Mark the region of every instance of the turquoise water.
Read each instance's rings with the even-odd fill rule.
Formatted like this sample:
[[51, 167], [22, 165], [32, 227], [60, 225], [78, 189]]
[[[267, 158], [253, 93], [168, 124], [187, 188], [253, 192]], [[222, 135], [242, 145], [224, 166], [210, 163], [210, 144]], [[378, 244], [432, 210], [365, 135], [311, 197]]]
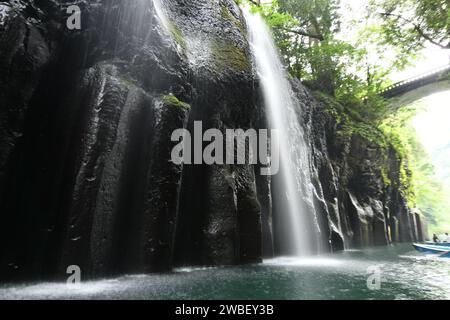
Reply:
[[[237, 267], [195, 268], [183, 268], [169, 274], [147, 275], [132, 275], [97, 281], [83, 282], [77, 286], [54, 283], [46, 283], [5, 287], [0, 287], [0, 299], [450, 299], [450, 259], [446, 259], [423, 255], [412, 250], [410, 245], [401, 245], [385, 248], [379, 248], [360, 251], [352, 251], [306, 259], [280, 258], [266, 261], [262, 264]], [[379, 290], [369, 290], [367, 284], [368, 270], [380, 270], [381, 280]]]

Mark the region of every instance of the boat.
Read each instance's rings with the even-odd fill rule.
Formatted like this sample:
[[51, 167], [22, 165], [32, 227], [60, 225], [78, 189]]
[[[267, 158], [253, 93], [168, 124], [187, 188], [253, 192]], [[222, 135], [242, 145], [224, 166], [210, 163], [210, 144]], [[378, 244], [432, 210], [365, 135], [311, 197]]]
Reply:
[[448, 242], [438, 242], [428, 241], [424, 243], [427, 245], [442, 246], [446, 247], [450, 247], [450, 243]]
[[413, 246], [417, 251], [424, 253], [437, 254], [444, 255], [449, 254], [450, 250], [450, 246], [448, 246], [425, 244], [414, 243]]

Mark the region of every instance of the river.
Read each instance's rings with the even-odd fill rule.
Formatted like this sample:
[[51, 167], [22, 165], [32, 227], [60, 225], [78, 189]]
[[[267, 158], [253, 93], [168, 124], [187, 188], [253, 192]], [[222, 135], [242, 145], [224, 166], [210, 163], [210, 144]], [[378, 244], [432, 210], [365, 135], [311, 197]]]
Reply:
[[[243, 266], [200, 268], [181, 268], [172, 273], [151, 275], [129, 275], [117, 278], [85, 282], [78, 285], [68, 285], [61, 283], [26, 284], [0, 287], [0, 299], [195, 299], [367, 299], [450, 299], [450, 260], [421, 254], [414, 251], [409, 244], [387, 247], [351, 251], [305, 259], [283, 258], [268, 260], [261, 264]], [[381, 283], [369, 289], [367, 284], [369, 275], [377, 275], [379, 270], [381, 278], [376, 277], [373, 284]]]

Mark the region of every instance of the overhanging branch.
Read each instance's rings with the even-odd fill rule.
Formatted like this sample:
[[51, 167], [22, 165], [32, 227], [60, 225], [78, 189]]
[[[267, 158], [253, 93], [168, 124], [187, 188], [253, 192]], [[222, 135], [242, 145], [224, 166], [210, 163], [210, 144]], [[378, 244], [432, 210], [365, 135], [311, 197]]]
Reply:
[[450, 49], [450, 43], [446, 45], [444, 45], [436, 41], [429, 35], [418, 25], [412, 21], [403, 17], [399, 15], [387, 12], [382, 12], [381, 15], [388, 17], [394, 17], [402, 20], [406, 22], [411, 24], [416, 32], [423, 38], [433, 44], [443, 49]]
[[313, 34], [300, 30], [291, 29], [282, 27], [281, 29], [287, 32], [294, 33], [299, 35], [304, 36], [311, 38], [317, 39], [318, 40], [323, 41], [325, 40], [323, 36], [321, 35]]

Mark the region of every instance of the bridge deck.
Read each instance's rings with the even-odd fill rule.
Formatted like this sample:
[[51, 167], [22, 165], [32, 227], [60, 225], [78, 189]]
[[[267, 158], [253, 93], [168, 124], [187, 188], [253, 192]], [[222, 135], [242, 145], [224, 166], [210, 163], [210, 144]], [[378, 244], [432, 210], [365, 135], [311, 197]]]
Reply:
[[444, 79], [450, 75], [450, 64], [443, 67], [438, 68], [431, 71], [409, 79], [396, 83], [392, 85], [380, 92], [381, 96], [387, 99], [393, 98], [397, 96], [401, 95], [407, 92], [412, 91], [421, 87]]

